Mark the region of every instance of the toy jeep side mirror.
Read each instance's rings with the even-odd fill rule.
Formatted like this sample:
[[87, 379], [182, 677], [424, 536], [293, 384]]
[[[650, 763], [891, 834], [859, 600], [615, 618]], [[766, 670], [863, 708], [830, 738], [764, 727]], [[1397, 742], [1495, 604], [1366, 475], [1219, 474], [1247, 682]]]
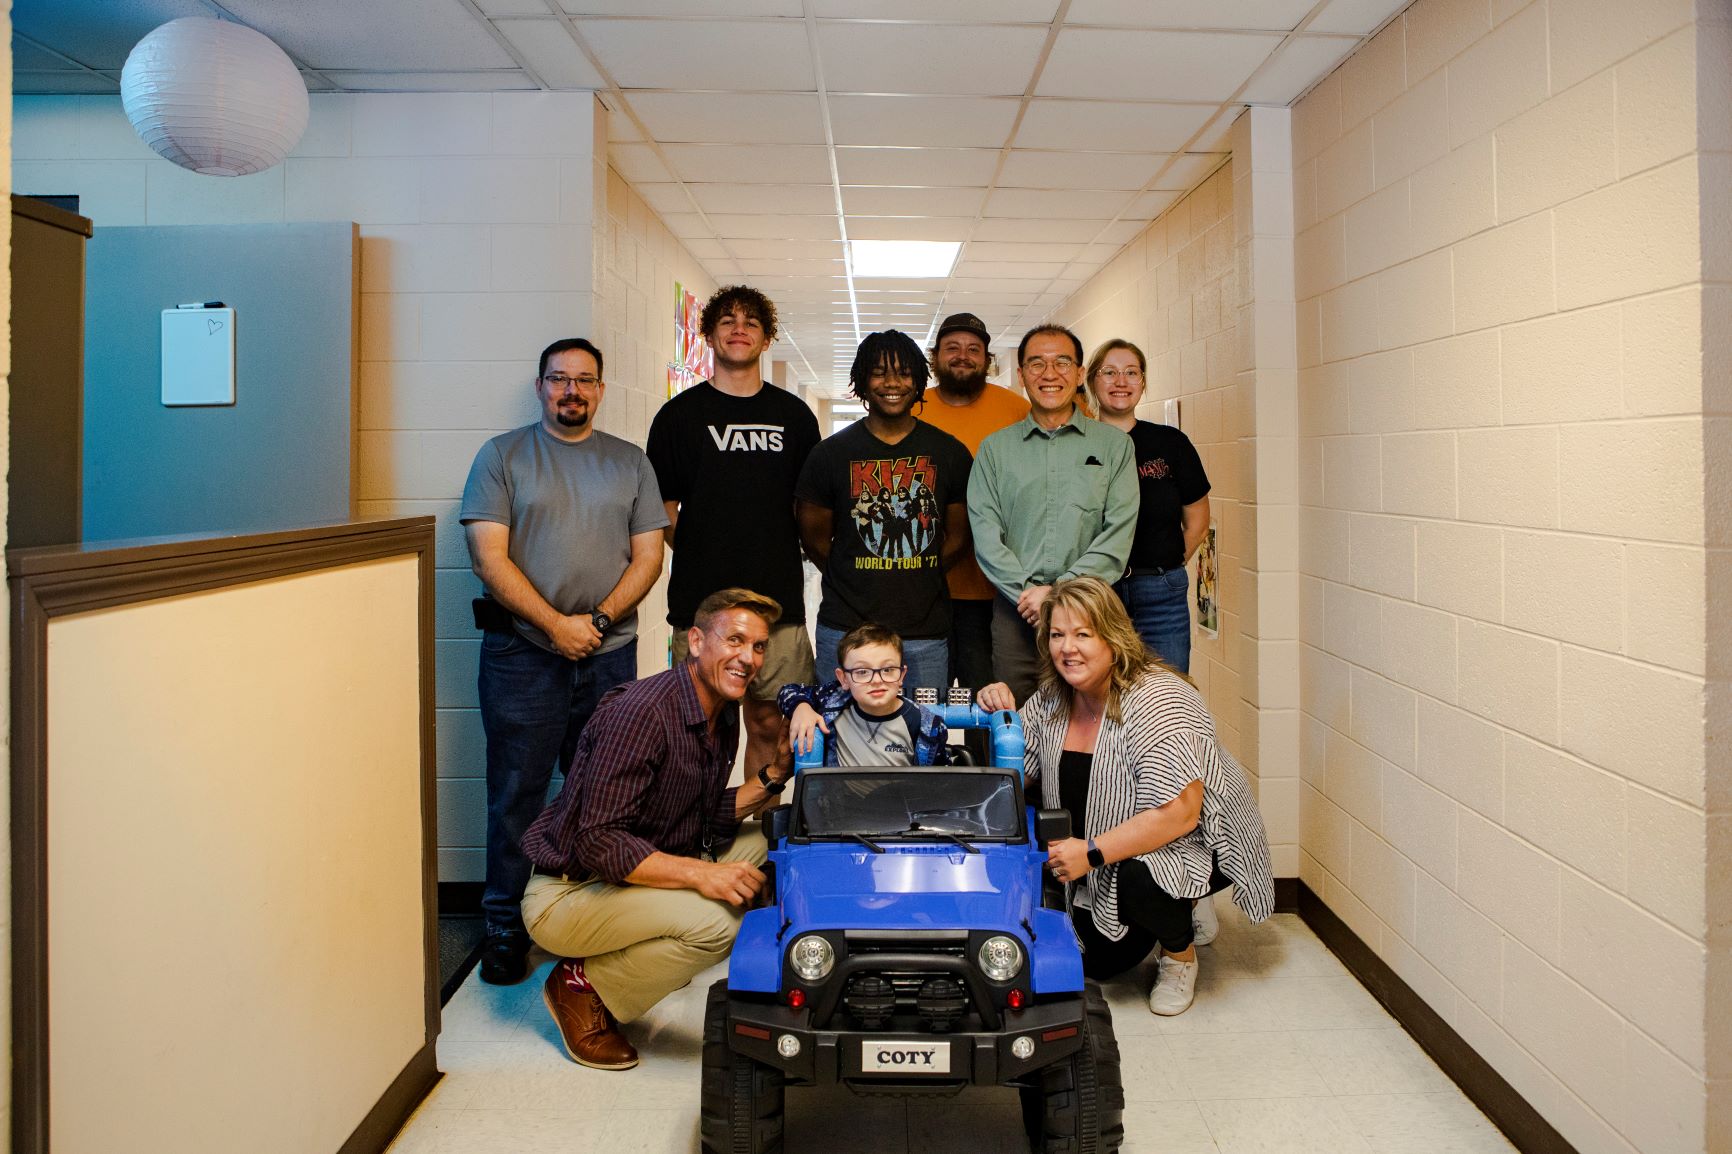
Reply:
[[1036, 830], [1038, 843], [1044, 847], [1058, 840], [1065, 840], [1071, 836], [1071, 815], [1067, 809], [1042, 809], [1037, 811]]
[[769, 811], [762, 818], [763, 831], [770, 849], [775, 849], [786, 836], [788, 831], [792, 812], [792, 806], [783, 804]]

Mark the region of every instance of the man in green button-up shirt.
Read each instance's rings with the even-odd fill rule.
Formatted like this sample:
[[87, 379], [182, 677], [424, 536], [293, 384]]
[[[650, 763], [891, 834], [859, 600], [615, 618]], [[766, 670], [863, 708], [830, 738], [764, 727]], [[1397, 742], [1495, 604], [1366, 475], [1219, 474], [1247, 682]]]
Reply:
[[1024, 419], [984, 439], [969, 482], [968, 507], [978, 563], [996, 589], [993, 625], [993, 670], [1021, 703], [1036, 689], [1039, 668], [1034, 631], [1041, 604], [1057, 579], [1087, 574], [1112, 582], [1123, 576], [1133, 538], [1139, 503], [1133, 444], [1125, 433], [1082, 415], [1076, 404], [1084, 357], [1080, 339], [1063, 326], [1043, 325], [1029, 331], [1018, 347], [1019, 372], [1032, 409]]

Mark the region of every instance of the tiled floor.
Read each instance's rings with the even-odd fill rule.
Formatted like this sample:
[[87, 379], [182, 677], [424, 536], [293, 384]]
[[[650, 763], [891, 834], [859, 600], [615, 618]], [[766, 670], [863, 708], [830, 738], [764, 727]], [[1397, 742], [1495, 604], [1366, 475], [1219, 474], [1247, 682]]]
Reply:
[[[1146, 1009], [1147, 965], [1107, 986], [1124, 1065], [1126, 1154], [1298, 1154], [1476, 1154], [1513, 1149], [1294, 915], [1278, 915], [1261, 925], [1248, 925], [1223, 896], [1221, 936], [1203, 951], [1197, 1003], [1179, 1018], [1156, 1018]], [[697, 1150], [700, 1034], [704, 993], [721, 968], [675, 994], [627, 1030], [645, 1061], [632, 1072], [606, 1073], [578, 1067], [564, 1056], [539, 995], [547, 958], [529, 979], [514, 988], [486, 987], [474, 973], [447, 1007], [438, 1052], [444, 1078], [390, 1150], [397, 1154], [559, 1151], [563, 1154], [664, 1154]], [[792, 1089], [788, 1093], [788, 1154], [902, 1154], [909, 1151], [1026, 1152], [1013, 1090], [971, 1090], [950, 1101], [856, 1099], [844, 1089]]]

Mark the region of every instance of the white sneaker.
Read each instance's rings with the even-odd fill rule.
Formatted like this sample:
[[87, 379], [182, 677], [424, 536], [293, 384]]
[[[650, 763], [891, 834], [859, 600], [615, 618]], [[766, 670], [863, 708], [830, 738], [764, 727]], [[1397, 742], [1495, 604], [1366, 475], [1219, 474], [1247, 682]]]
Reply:
[[1194, 944], [1200, 946], [1209, 945], [1216, 937], [1219, 931], [1219, 922], [1211, 894], [1196, 900], [1193, 909]]
[[1163, 953], [1158, 960], [1158, 976], [1149, 996], [1149, 1006], [1152, 1013], [1163, 1016], [1175, 1016], [1187, 1010], [1194, 1000], [1196, 981], [1200, 967], [1197, 961], [1187, 962]]

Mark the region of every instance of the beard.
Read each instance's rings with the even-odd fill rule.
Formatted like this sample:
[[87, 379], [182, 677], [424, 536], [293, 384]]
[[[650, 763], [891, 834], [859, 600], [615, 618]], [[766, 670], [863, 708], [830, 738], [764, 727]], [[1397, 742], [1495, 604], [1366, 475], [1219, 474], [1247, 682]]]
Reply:
[[988, 380], [987, 363], [982, 363], [978, 370], [966, 375], [954, 376], [941, 364], [934, 362], [931, 367], [934, 381], [941, 391], [952, 396], [958, 396], [972, 400], [982, 392]]
[[588, 424], [591, 414], [588, 405], [574, 408], [560, 407], [556, 412], [556, 420], [560, 425], [570, 428], [582, 428]]

